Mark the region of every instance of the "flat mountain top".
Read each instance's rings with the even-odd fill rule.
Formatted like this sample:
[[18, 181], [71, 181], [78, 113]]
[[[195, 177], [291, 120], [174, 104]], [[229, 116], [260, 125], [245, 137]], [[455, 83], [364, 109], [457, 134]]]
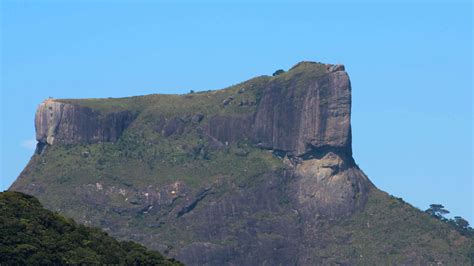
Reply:
[[[273, 81], [286, 82], [294, 80], [306, 81], [312, 78], [327, 74], [327, 69], [330, 65], [314, 62], [300, 62], [294, 66], [288, 71], [275, 76], [262, 75], [240, 83], [218, 90], [213, 90], [194, 92], [186, 94], [154, 94], [121, 98], [81, 99], [49, 99], [45, 101], [54, 101], [88, 107], [105, 112], [111, 112], [121, 110], [126, 110], [140, 112], [150, 108], [154, 111], [169, 113], [175, 112], [180, 113], [199, 112], [206, 114], [219, 111], [223, 101], [230, 95], [238, 96], [234, 103], [238, 103], [239, 100], [258, 100], [259, 91], [269, 83]], [[230, 112], [238, 110], [238, 108], [231, 108], [231, 110], [227, 109], [226, 111]], [[244, 95], [238, 95], [244, 92], [247, 93]]]
[[84, 224], [99, 227], [119, 239], [132, 240], [191, 265], [263, 265], [368, 264], [428, 264], [432, 263], [469, 264], [474, 255], [472, 238], [457, 232], [454, 227], [378, 190], [358, 166], [352, 155], [351, 116], [351, 87], [349, 77], [343, 66], [302, 61], [286, 72], [279, 71], [273, 76], [261, 76], [221, 90], [177, 95], [152, 95], [112, 99], [49, 99], [39, 105], [35, 117], [37, 148], [29, 163], [10, 189], [34, 195], [48, 208]]

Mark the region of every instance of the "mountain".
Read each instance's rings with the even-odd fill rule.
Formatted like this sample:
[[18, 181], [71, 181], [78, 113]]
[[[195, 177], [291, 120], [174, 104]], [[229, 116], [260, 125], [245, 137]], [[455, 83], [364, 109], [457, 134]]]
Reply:
[[0, 264], [5, 265], [48, 265], [57, 264], [61, 265], [68, 264], [117, 264], [176, 265], [183, 265], [175, 261], [164, 258], [159, 252], [146, 250], [143, 246], [133, 242], [119, 242], [98, 229], [88, 228], [58, 214], [44, 209], [36, 198], [19, 192], [2, 192], [0, 196], [0, 249]]
[[35, 118], [37, 149], [31, 160], [10, 189], [34, 195], [49, 209], [59, 212], [81, 223], [102, 228], [117, 238], [136, 241], [190, 265], [237, 265], [398, 264], [469, 264], [474, 252], [473, 238], [462, 235], [451, 226], [376, 188], [359, 168], [352, 157], [351, 118], [351, 85], [344, 66], [302, 61], [286, 72], [279, 71], [273, 76], [261, 76], [221, 90], [177, 95], [152, 95], [114, 99], [48, 99], [39, 105]]

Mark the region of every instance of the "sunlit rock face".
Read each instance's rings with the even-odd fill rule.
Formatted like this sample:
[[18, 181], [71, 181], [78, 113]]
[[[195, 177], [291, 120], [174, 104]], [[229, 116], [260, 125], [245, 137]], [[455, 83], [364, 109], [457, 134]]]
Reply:
[[254, 124], [254, 133], [253, 137], [255, 141], [261, 142], [262, 147], [284, 151], [298, 156], [317, 148], [328, 146], [338, 148], [343, 147], [350, 149], [351, 145], [350, 132], [351, 90], [349, 78], [343, 67], [330, 71], [328, 66], [327, 72], [323, 75], [314, 76], [308, 75], [306, 80], [298, 82], [294, 80], [278, 79], [270, 83], [264, 91], [264, 95], [258, 107]]
[[358, 167], [353, 164], [351, 159], [345, 160], [335, 153], [329, 151], [321, 158], [316, 158], [304, 160], [295, 167], [295, 174], [297, 178], [294, 195], [302, 213], [309, 219], [324, 216], [333, 218], [349, 214], [361, 207], [365, 202], [367, 193], [370, 187], [370, 182], [363, 172]]

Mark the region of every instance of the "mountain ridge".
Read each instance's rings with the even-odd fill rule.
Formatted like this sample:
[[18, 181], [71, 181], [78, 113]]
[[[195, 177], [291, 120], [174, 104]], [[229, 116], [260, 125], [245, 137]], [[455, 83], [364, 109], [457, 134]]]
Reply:
[[[150, 95], [116, 99], [48, 100], [41, 105], [36, 115], [38, 151], [10, 189], [22, 191], [37, 196], [48, 208], [59, 211], [84, 223], [101, 227], [119, 238], [135, 240], [191, 265], [208, 264], [298, 264], [382, 262], [393, 261], [399, 263], [469, 261], [467, 253], [472, 244], [471, 238], [462, 240], [467, 246], [450, 248], [454, 241], [463, 238], [453, 230], [429, 221], [430, 217], [380, 192], [359, 168], [352, 157], [351, 116], [351, 84], [344, 66], [301, 61], [288, 71], [272, 77], [261, 76], [221, 90], [180, 95]], [[370, 231], [366, 232], [376, 245], [362, 244], [367, 237], [353, 232], [363, 226], [380, 230], [393, 238], [388, 246], [381, 243], [386, 240]], [[388, 223], [402, 232], [412, 232], [412, 228], [403, 228], [403, 220], [418, 230], [404, 240], [382, 230]], [[434, 228], [440, 228], [444, 235], [454, 234], [453, 240], [443, 240], [420, 223], [428, 223]], [[384, 214], [401, 224], [390, 224], [379, 214]], [[430, 242], [432, 238], [443, 243], [437, 246]], [[378, 217], [379, 221], [365, 221], [373, 216]], [[408, 240], [424, 245], [413, 247]], [[429, 239], [418, 239], [421, 235], [430, 235]], [[405, 253], [409, 246], [415, 253]], [[372, 225], [364, 225], [359, 218]], [[410, 212], [415, 218], [405, 217]]]

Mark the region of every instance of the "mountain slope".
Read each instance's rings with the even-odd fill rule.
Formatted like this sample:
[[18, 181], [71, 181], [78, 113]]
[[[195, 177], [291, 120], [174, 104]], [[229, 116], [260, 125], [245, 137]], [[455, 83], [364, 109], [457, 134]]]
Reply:
[[[302, 61], [287, 72], [273, 77], [261, 76], [222, 90], [182, 95], [151, 95], [117, 99], [47, 100], [39, 106], [35, 121], [38, 144], [36, 153], [10, 189], [35, 195], [48, 208], [62, 213], [80, 222], [100, 227], [119, 238], [133, 240], [177, 258], [190, 265], [205, 264], [215, 265], [230, 264], [275, 264], [354, 263], [368, 261], [407, 263], [436, 261], [467, 263], [472, 241], [440, 222], [403, 203], [398, 202], [377, 189], [359, 168], [352, 157], [352, 144], [350, 124], [351, 90], [349, 78], [343, 66]], [[404, 233], [401, 239], [394, 232]]]
[[165, 265], [181, 265], [180, 263], [164, 258], [160, 253], [146, 250], [144, 247], [133, 242], [119, 242], [98, 229], [85, 227], [43, 208], [37, 199], [31, 196], [17, 192], [2, 192], [0, 196], [0, 264], [77, 264], [81, 263], [90, 264], [142, 264]]

